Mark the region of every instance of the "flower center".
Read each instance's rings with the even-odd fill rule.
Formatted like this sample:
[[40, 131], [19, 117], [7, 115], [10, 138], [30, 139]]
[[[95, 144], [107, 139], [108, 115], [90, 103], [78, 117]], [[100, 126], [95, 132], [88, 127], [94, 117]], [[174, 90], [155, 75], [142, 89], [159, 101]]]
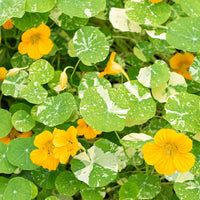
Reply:
[[174, 144], [173, 144], [168, 143], [164, 145], [163, 148], [166, 153], [172, 155], [178, 151], [178, 149], [176, 145]]
[[52, 142], [53, 141], [49, 141], [46, 145], [45, 149], [47, 149], [48, 153], [49, 154], [53, 154], [54, 146]]
[[32, 45], [33, 44], [38, 43], [38, 42], [40, 38], [38, 35], [35, 35], [31, 36]]
[[186, 64], [182, 64], [180, 68], [180, 71], [183, 73], [187, 72], [188, 70], [189, 72], [190, 65]]

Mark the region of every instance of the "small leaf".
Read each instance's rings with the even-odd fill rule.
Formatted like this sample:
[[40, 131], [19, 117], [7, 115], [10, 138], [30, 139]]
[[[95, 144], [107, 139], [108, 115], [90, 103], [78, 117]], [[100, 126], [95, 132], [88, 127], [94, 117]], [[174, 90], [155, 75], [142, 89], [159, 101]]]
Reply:
[[7, 136], [10, 132], [12, 128], [11, 115], [7, 110], [3, 109], [0, 108], [0, 138]]

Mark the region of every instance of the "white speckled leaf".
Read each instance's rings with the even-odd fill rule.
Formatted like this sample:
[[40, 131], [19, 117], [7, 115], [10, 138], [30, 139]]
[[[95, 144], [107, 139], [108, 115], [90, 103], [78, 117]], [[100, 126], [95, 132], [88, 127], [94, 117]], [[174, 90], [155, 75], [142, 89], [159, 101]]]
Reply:
[[25, 8], [27, 12], [39, 12], [41, 13], [46, 12], [54, 8], [55, 4], [56, 4], [56, 0], [26, 0], [26, 3]]
[[198, 17], [192, 17], [194, 18], [188, 17], [184, 17], [173, 21], [169, 24], [168, 28], [167, 37], [166, 35], [167, 41], [168, 43], [178, 49], [185, 50], [193, 52], [199, 51], [200, 47], [200, 18]]
[[73, 110], [75, 109], [76, 105], [74, 97], [69, 93], [63, 93], [56, 96], [49, 97], [45, 99], [43, 103], [34, 107], [37, 120], [42, 123], [49, 126], [55, 126], [64, 122], [69, 118]]
[[16, 98], [21, 97], [21, 90], [25, 87], [27, 86], [28, 77], [28, 73], [26, 71], [22, 71], [22, 70], [17, 74], [9, 77], [5, 77], [5, 80], [3, 81], [2, 88], [2, 93], [6, 96], [11, 96]]
[[43, 102], [48, 95], [47, 89], [46, 91], [38, 82], [30, 82], [26, 87], [22, 89], [21, 94], [21, 96], [27, 100], [29, 102], [35, 104], [39, 104]]
[[106, 79], [102, 78], [99, 78], [99, 73], [97, 72], [87, 72], [83, 77], [80, 83], [78, 88], [79, 94], [79, 98], [83, 98], [84, 93], [87, 88], [94, 86], [98, 86], [102, 85], [104, 87], [109, 87], [107, 88], [111, 87], [111, 83]]
[[35, 61], [29, 57], [29, 56], [25, 54], [26, 55], [23, 55], [18, 52], [16, 52], [11, 59], [11, 64], [13, 68], [21, 68], [29, 66]]
[[139, 23], [133, 21], [128, 18], [125, 12], [125, 9], [117, 8], [112, 7], [109, 14], [109, 19], [112, 24], [114, 28], [118, 29], [123, 32], [127, 32], [125, 31], [132, 32], [137, 32], [137, 33], [141, 32], [141, 26], [140, 28]]
[[7, 145], [1, 142], [0, 143], [0, 173], [9, 174], [13, 173], [17, 168], [18, 167], [14, 166], [8, 162], [7, 155], [6, 156], [7, 149]]
[[30, 181], [27, 180], [27, 179], [20, 177], [15, 177], [11, 179], [10, 180], [4, 192], [3, 199], [4, 200], [26, 200], [31, 199], [32, 193], [32, 187]]
[[63, 13], [58, 9], [57, 8], [52, 10], [50, 16], [49, 16], [57, 25], [66, 30], [73, 30], [78, 29], [82, 27], [87, 24], [88, 20], [87, 18], [82, 18], [70, 16]]
[[195, 17], [199, 17], [200, 15], [200, 1], [198, 0], [183, 0], [185, 1], [181, 0], [173, 0], [177, 3], [181, 5], [182, 10], [190, 16]]
[[16, 112], [12, 115], [12, 123], [16, 130], [21, 132], [25, 132], [29, 131], [35, 126], [35, 122], [30, 114], [29, 114], [24, 110], [20, 110]]
[[194, 176], [190, 171], [183, 173], [177, 171], [173, 174], [169, 175], [165, 175], [165, 177], [168, 181], [179, 182], [181, 183], [189, 180], [194, 180]]
[[170, 6], [164, 2], [162, 2], [158, 4], [151, 3], [149, 0], [137, 1], [128, 0], [125, 5], [126, 13], [129, 18], [134, 21], [143, 24], [150, 25], [154, 25], [154, 26], [162, 24], [167, 21], [170, 16], [171, 12]]
[[170, 73], [169, 69], [167, 65], [164, 61], [160, 60], [156, 60], [154, 64], [148, 67], [141, 68], [137, 77], [138, 81], [143, 85], [146, 87], [153, 88], [155, 88], [166, 83], [169, 79], [170, 77]]
[[49, 13], [25, 13], [25, 15], [21, 18], [15, 18], [17, 17], [12, 18], [12, 22], [14, 23], [15, 27], [22, 31], [25, 31], [34, 27], [38, 27], [41, 24], [46, 24], [48, 20], [48, 17]]
[[19, 17], [19, 18], [23, 16], [25, 11], [25, 4], [26, 0], [1, 0], [0, 3], [0, 26], [6, 22], [9, 18], [15, 17]]
[[2, 109], [0, 107], [0, 138], [4, 137], [8, 135], [12, 128], [11, 115], [12, 114], [7, 111], [8, 110]]
[[30, 66], [31, 67], [27, 70], [29, 71], [29, 76], [30, 80], [34, 81], [32, 82], [37, 82], [41, 84], [43, 84], [47, 83], [54, 78], [54, 69], [50, 64], [50, 63], [45, 60], [41, 59], [36, 61]]
[[146, 88], [137, 81], [135, 80], [124, 83], [120, 86], [119, 90], [127, 100], [129, 102], [129, 106], [130, 110], [129, 110], [127, 115], [130, 119], [137, 120], [147, 120], [151, 118], [155, 115], [156, 109], [156, 104], [152, 97], [149, 89], [147, 88]]
[[167, 101], [169, 97], [179, 93], [180, 92], [186, 92], [187, 90], [187, 85], [183, 76], [175, 72], [171, 72], [170, 78], [168, 82], [167, 83], [160, 86], [152, 89], [152, 94], [154, 98], [160, 102], [167, 102]]
[[130, 134], [129, 134], [123, 137], [120, 141], [123, 145], [124, 146], [127, 148], [142, 149], [143, 146], [148, 142], [153, 142], [153, 138], [150, 136], [146, 134], [141, 133], [137, 134], [139, 133], [132, 133]]
[[9, 162], [15, 166], [19, 167], [24, 170], [32, 170], [38, 167], [38, 165], [33, 164], [30, 158], [30, 154], [33, 150], [37, 149], [36, 148], [33, 143], [34, 141], [34, 137], [29, 137], [31, 138], [18, 138], [14, 140], [11, 141], [8, 146], [8, 150], [6, 154]]
[[104, 10], [106, 6], [106, 0], [57, 0], [57, 7], [65, 13], [66, 15], [75, 16], [83, 18], [89, 18], [93, 16], [98, 14], [99, 12]]
[[139, 192], [137, 196], [137, 199], [151, 199], [155, 197], [159, 192], [160, 194], [161, 186], [160, 177], [148, 174], [137, 174], [135, 175], [131, 175], [133, 176], [129, 177], [128, 181], [136, 183], [139, 189]]
[[182, 200], [186, 200], [190, 199], [191, 200], [195, 200], [200, 199], [200, 178], [198, 177], [197, 177], [193, 180], [188, 181], [181, 183], [176, 183], [174, 184], [174, 188], [175, 192], [180, 199]]
[[56, 188], [60, 194], [69, 196], [73, 196], [76, 192], [80, 190], [80, 187], [82, 182], [79, 181], [74, 175], [71, 171], [64, 171], [60, 173], [57, 177], [55, 181], [55, 184]]
[[88, 124], [93, 128], [98, 131], [102, 131], [109, 132], [115, 130], [119, 130], [119, 131], [123, 129], [125, 125], [125, 121], [127, 113], [129, 109], [127, 100], [124, 97], [121, 92], [112, 88], [104, 88], [103, 86], [100, 86], [96, 87], [91, 87], [86, 90], [80, 104], [80, 110], [81, 114], [86, 122]]
[[41, 187], [42, 188], [47, 189], [51, 189], [55, 188], [55, 182], [57, 175], [58, 177], [59, 171], [57, 170], [52, 170], [44, 169], [43, 167], [39, 167], [36, 169], [31, 171], [31, 175], [35, 183]]
[[[95, 141], [94, 146], [93, 146], [86, 151], [88, 152], [83, 152], [75, 156], [71, 161], [71, 167], [74, 174], [78, 179], [84, 182], [90, 186], [91, 187], [102, 187], [116, 179], [118, 168], [117, 160], [114, 154], [115, 153], [111, 153], [112, 149], [112, 147], [114, 144], [105, 139], [101, 139], [96, 142]], [[99, 146], [98, 143], [102, 143]]]
[[180, 93], [171, 97], [170, 97], [165, 105], [166, 117], [167, 121], [175, 128], [182, 131], [187, 131], [191, 132], [196, 133], [200, 132], [200, 97], [196, 95], [185, 93]]
[[89, 187], [85, 184], [82, 183], [80, 191], [82, 199], [85, 200], [103, 200], [106, 194], [106, 191], [104, 187], [100, 187], [96, 188]]
[[195, 57], [193, 62], [189, 69], [191, 77], [195, 80], [193, 81], [195, 81], [199, 83], [200, 83], [200, 56], [196, 56], [198, 57]]
[[73, 41], [74, 44], [74, 48], [78, 56], [81, 60], [86, 61], [92, 63], [96, 63], [104, 60], [107, 56], [109, 52], [109, 44], [107, 40], [106, 41], [106, 37], [98, 28], [90, 26], [85, 26], [77, 31], [74, 36]]

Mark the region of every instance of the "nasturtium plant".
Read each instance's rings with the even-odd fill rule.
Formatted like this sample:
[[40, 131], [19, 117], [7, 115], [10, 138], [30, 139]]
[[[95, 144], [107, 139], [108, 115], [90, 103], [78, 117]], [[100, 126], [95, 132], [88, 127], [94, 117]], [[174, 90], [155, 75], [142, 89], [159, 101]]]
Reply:
[[200, 0], [191, 0], [0, 0], [0, 200], [104, 200], [139, 200], [143, 199], [154, 200], [199, 200], [200, 185], [200, 71]]
[[12, 128], [11, 115], [8, 111], [4, 109], [0, 109], [0, 138], [5, 137], [7, 135], [8, 135]]
[[75, 51], [80, 59], [83, 61], [86, 61], [92, 63], [96, 63], [105, 60], [109, 52], [109, 44], [107, 40], [106, 41], [106, 37], [98, 28], [90, 26], [86, 26], [82, 28], [78, 30], [77, 30], [73, 38], [73, 40]]

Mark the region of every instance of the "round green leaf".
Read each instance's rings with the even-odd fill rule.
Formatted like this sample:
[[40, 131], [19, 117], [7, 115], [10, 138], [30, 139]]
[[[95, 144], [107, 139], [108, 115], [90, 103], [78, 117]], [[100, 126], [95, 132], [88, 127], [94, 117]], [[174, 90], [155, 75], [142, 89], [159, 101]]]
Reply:
[[36, 61], [30, 66], [29, 70], [28, 68], [29, 73], [29, 77], [31, 81], [40, 83], [41, 84], [45, 84], [49, 82], [49, 81], [53, 79], [54, 75], [54, 68], [45, 60], [41, 59]]
[[12, 117], [12, 123], [16, 130], [20, 131], [21, 132], [25, 132], [29, 131], [35, 126], [35, 122], [31, 116], [31, 115], [27, 113], [27, 112], [23, 110], [18, 110], [20, 111], [15, 112]]
[[19, 177], [14, 177], [16, 178], [13, 178], [9, 181], [7, 186], [4, 192], [3, 199], [4, 200], [30, 200], [31, 198], [32, 193], [32, 189], [30, 181], [27, 180], [23, 178]]
[[138, 81], [134, 80], [135, 81], [130, 81], [125, 83], [120, 86], [119, 91], [122, 93], [129, 103], [129, 108], [130, 108], [127, 115], [130, 119], [137, 120], [147, 120], [151, 118], [155, 115], [156, 109], [156, 104], [151, 95], [150, 90], [139, 83]]
[[52, 10], [50, 16], [49, 16], [57, 25], [66, 30], [73, 30], [78, 29], [82, 27], [88, 23], [88, 19], [86, 18], [73, 17], [73, 16], [66, 15], [61, 11], [57, 8]]
[[4, 137], [8, 135], [12, 128], [11, 115], [8, 111], [0, 108], [0, 138]]
[[41, 24], [46, 24], [48, 20], [48, 17], [49, 13], [25, 13], [25, 15], [21, 18], [15, 18], [17, 17], [12, 18], [12, 22], [14, 23], [15, 27], [22, 31], [25, 31], [34, 27], [38, 27]]
[[185, 1], [179, 0], [175, 0], [175, 2], [181, 5], [182, 10], [190, 16], [195, 17], [200, 17], [200, 1], [198, 0], [192, 0], [194, 1], [188, 0], [183, 0]]
[[13, 68], [21, 68], [29, 66], [35, 61], [29, 57], [29, 56], [25, 54], [26, 55], [23, 55], [18, 52], [16, 53], [15, 53], [11, 59], [11, 64]]
[[116, 90], [112, 88], [104, 88], [103, 86], [100, 86], [96, 87], [89, 87], [84, 93], [84, 95], [81, 101], [80, 108], [81, 115], [82, 115], [87, 124], [93, 128], [98, 131], [102, 131], [109, 132], [115, 130], [119, 130], [119, 131], [123, 129], [125, 125], [126, 115], [130, 108], [128, 107], [128, 103], [124, 96], [121, 92]]
[[80, 191], [82, 199], [85, 200], [103, 200], [105, 196], [106, 193], [105, 188], [92, 188], [87, 186], [86, 184], [82, 183]]
[[79, 94], [79, 98], [83, 98], [84, 93], [87, 88], [94, 86], [98, 86], [102, 85], [104, 87], [111, 87], [111, 86], [110, 82], [106, 79], [102, 78], [99, 78], [99, 73], [97, 72], [89, 72], [85, 74], [82, 79], [80, 83], [78, 88]]
[[57, 175], [58, 177], [59, 171], [55, 170], [54, 171], [50, 171], [47, 169], [45, 169], [41, 167], [39, 167], [39, 168], [32, 171], [31, 170], [31, 175], [35, 183], [41, 187], [42, 188], [48, 189], [52, 189], [55, 188], [55, 182]]
[[14, 172], [17, 168], [18, 167], [14, 166], [8, 162], [7, 155], [6, 156], [7, 149], [7, 145], [1, 142], [0, 143], [0, 173], [9, 174]]
[[77, 31], [74, 36], [73, 41], [75, 50], [78, 56], [81, 60], [86, 61], [92, 63], [96, 63], [104, 60], [107, 56], [109, 52], [109, 44], [106, 39], [105, 35], [99, 30], [96, 27], [86, 26]]
[[31, 199], [33, 199], [37, 196], [38, 192], [38, 188], [34, 183], [30, 181], [32, 189], [32, 194]]
[[200, 56], [199, 56], [195, 57], [195, 58], [192, 64], [189, 69], [191, 77], [195, 80], [193, 81], [195, 81], [199, 83], [200, 83]]
[[[86, 151], [88, 152], [83, 152], [75, 156], [71, 161], [71, 167], [73, 172], [76, 177], [77, 178], [82, 181], [89, 185], [89, 187], [102, 187], [113, 181], [116, 177], [117, 175], [118, 167], [117, 160], [114, 154], [115, 153], [111, 153], [112, 149], [112, 143], [108, 146], [105, 138], [103, 142], [102, 143], [100, 138], [93, 146]], [[98, 143], [101, 142], [99, 146]]]
[[55, 182], [56, 188], [60, 194], [66, 195], [68, 196], [72, 196], [80, 189], [81, 183], [79, 180], [77, 180], [73, 173], [69, 171], [64, 171], [60, 173], [57, 177]]
[[21, 71], [17, 73], [18, 74], [12, 76], [6, 77], [5, 78], [2, 85], [1, 90], [2, 88], [2, 93], [7, 96], [11, 96], [16, 98], [21, 97], [21, 90], [25, 87], [27, 86], [28, 74], [26, 71], [22, 71], [21, 69]]
[[28, 12], [39, 12], [41, 13], [46, 12], [52, 9], [53, 8], [54, 8], [56, 1], [54, 0], [26, 0], [25, 10]]
[[34, 137], [29, 137], [31, 138], [18, 138], [16, 139], [11, 141], [8, 146], [8, 150], [6, 154], [9, 162], [14, 165], [19, 167], [24, 170], [32, 170], [38, 167], [37, 165], [33, 164], [30, 158], [30, 153], [36, 148], [33, 143], [34, 141]]
[[180, 93], [171, 97], [170, 97], [165, 105], [166, 117], [167, 121], [176, 129], [183, 131], [187, 131], [191, 132], [196, 133], [200, 132], [200, 97], [196, 95], [185, 93]]
[[137, 77], [138, 81], [143, 85], [146, 87], [155, 88], [161, 85], [166, 83], [169, 79], [170, 77], [170, 73], [169, 69], [167, 65], [164, 61], [160, 60], [156, 60], [154, 64], [148, 67], [141, 68]]
[[172, 188], [171, 185], [166, 185], [162, 184], [161, 191], [153, 200], [166, 200], [170, 199], [171, 200], [175, 200], [173, 199], [172, 199], [173, 193], [174, 193]]
[[49, 97], [44, 100], [44, 102], [36, 107], [33, 107], [35, 110], [36, 117], [38, 121], [44, 124], [52, 127], [63, 123], [69, 118], [73, 110], [75, 109], [76, 105], [74, 97], [69, 93], [63, 93], [56, 96]]
[[61, 10], [67, 15], [80, 17], [83, 18], [89, 18], [93, 16], [98, 14], [99, 12], [104, 10], [106, 6], [106, 0], [100, 0], [96, 1], [92, 0], [57, 0], [57, 7]]
[[132, 20], [139, 23], [148, 25], [152, 25], [156, 26], [162, 24], [167, 21], [170, 16], [171, 12], [170, 6], [164, 2], [161, 2], [158, 4], [151, 3], [149, 0], [140, 1], [136, 1], [128, 0], [125, 5], [126, 11], [127, 16]]
[[195, 163], [193, 167], [190, 169], [192, 170], [190, 170], [193, 175], [200, 176], [200, 150], [199, 145], [200, 147], [200, 142], [198, 141], [200, 141], [197, 137], [196, 139], [197, 135], [196, 137], [192, 137], [196, 140], [193, 140], [193, 147], [191, 152], [195, 157]]
[[186, 200], [190, 199], [191, 200], [195, 200], [200, 199], [200, 178], [198, 177], [196, 177], [195, 180], [192, 180], [181, 183], [178, 183], [178, 182], [174, 184], [174, 189], [178, 197], [182, 200]]
[[0, 26], [6, 22], [9, 18], [15, 17], [19, 17], [19, 18], [23, 16], [24, 14], [25, 6], [25, 2], [27, 1], [23, 0], [8, 0], [10, 1], [6, 0], [1, 0], [0, 3], [0, 17], [1, 15], [0, 20]]
[[137, 196], [139, 192], [139, 188], [138, 187], [135, 183], [131, 182], [127, 182], [123, 185], [122, 185], [119, 191], [119, 194], [120, 200], [132, 200], [136, 199]]
[[131, 175], [133, 176], [129, 177], [128, 181], [133, 182], [138, 185], [139, 191], [139, 192], [137, 196], [137, 199], [151, 199], [155, 197], [159, 192], [160, 194], [161, 189], [161, 185], [160, 178], [157, 176], [146, 174], [138, 174], [134, 175]]
[[39, 104], [43, 102], [48, 95], [48, 92], [37, 82], [31, 82], [26, 86], [28, 87], [23, 88], [21, 92], [21, 96], [27, 100], [29, 102], [35, 104]]
[[44, 199], [46, 200], [60, 200], [55, 196], [50, 196], [46, 198]]
[[0, 200], [3, 200], [3, 195], [9, 181], [9, 179], [2, 176], [0, 176]]
[[200, 47], [200, 18], [196, 17], [193, 18], [189, 17], [182, 17], [184, 18], [180, 18], [171, 22], [168, 27], [167, 38], [167, 42], [171, 45], [178, 49], [185, 50], [193, 52], [199, 51]]
[[171, 72], [170, 78], [168, 82], [167, 83], [160, 86], [152, 89], [152, 94], [154, 98], [160, 102], [167, 102], [167, 101], [169, 97], [179, 93], [182, 92], [186, 92], [187, 88], [187, 85], [183, 76], [175, 72]]
[[31, 109], [31, 107], [25, 103], [14, 103], [9, 109], [9, 111], [12, 115], [16, 112], [22, 110], [27, 111], [25, 112], [30, 113]]

